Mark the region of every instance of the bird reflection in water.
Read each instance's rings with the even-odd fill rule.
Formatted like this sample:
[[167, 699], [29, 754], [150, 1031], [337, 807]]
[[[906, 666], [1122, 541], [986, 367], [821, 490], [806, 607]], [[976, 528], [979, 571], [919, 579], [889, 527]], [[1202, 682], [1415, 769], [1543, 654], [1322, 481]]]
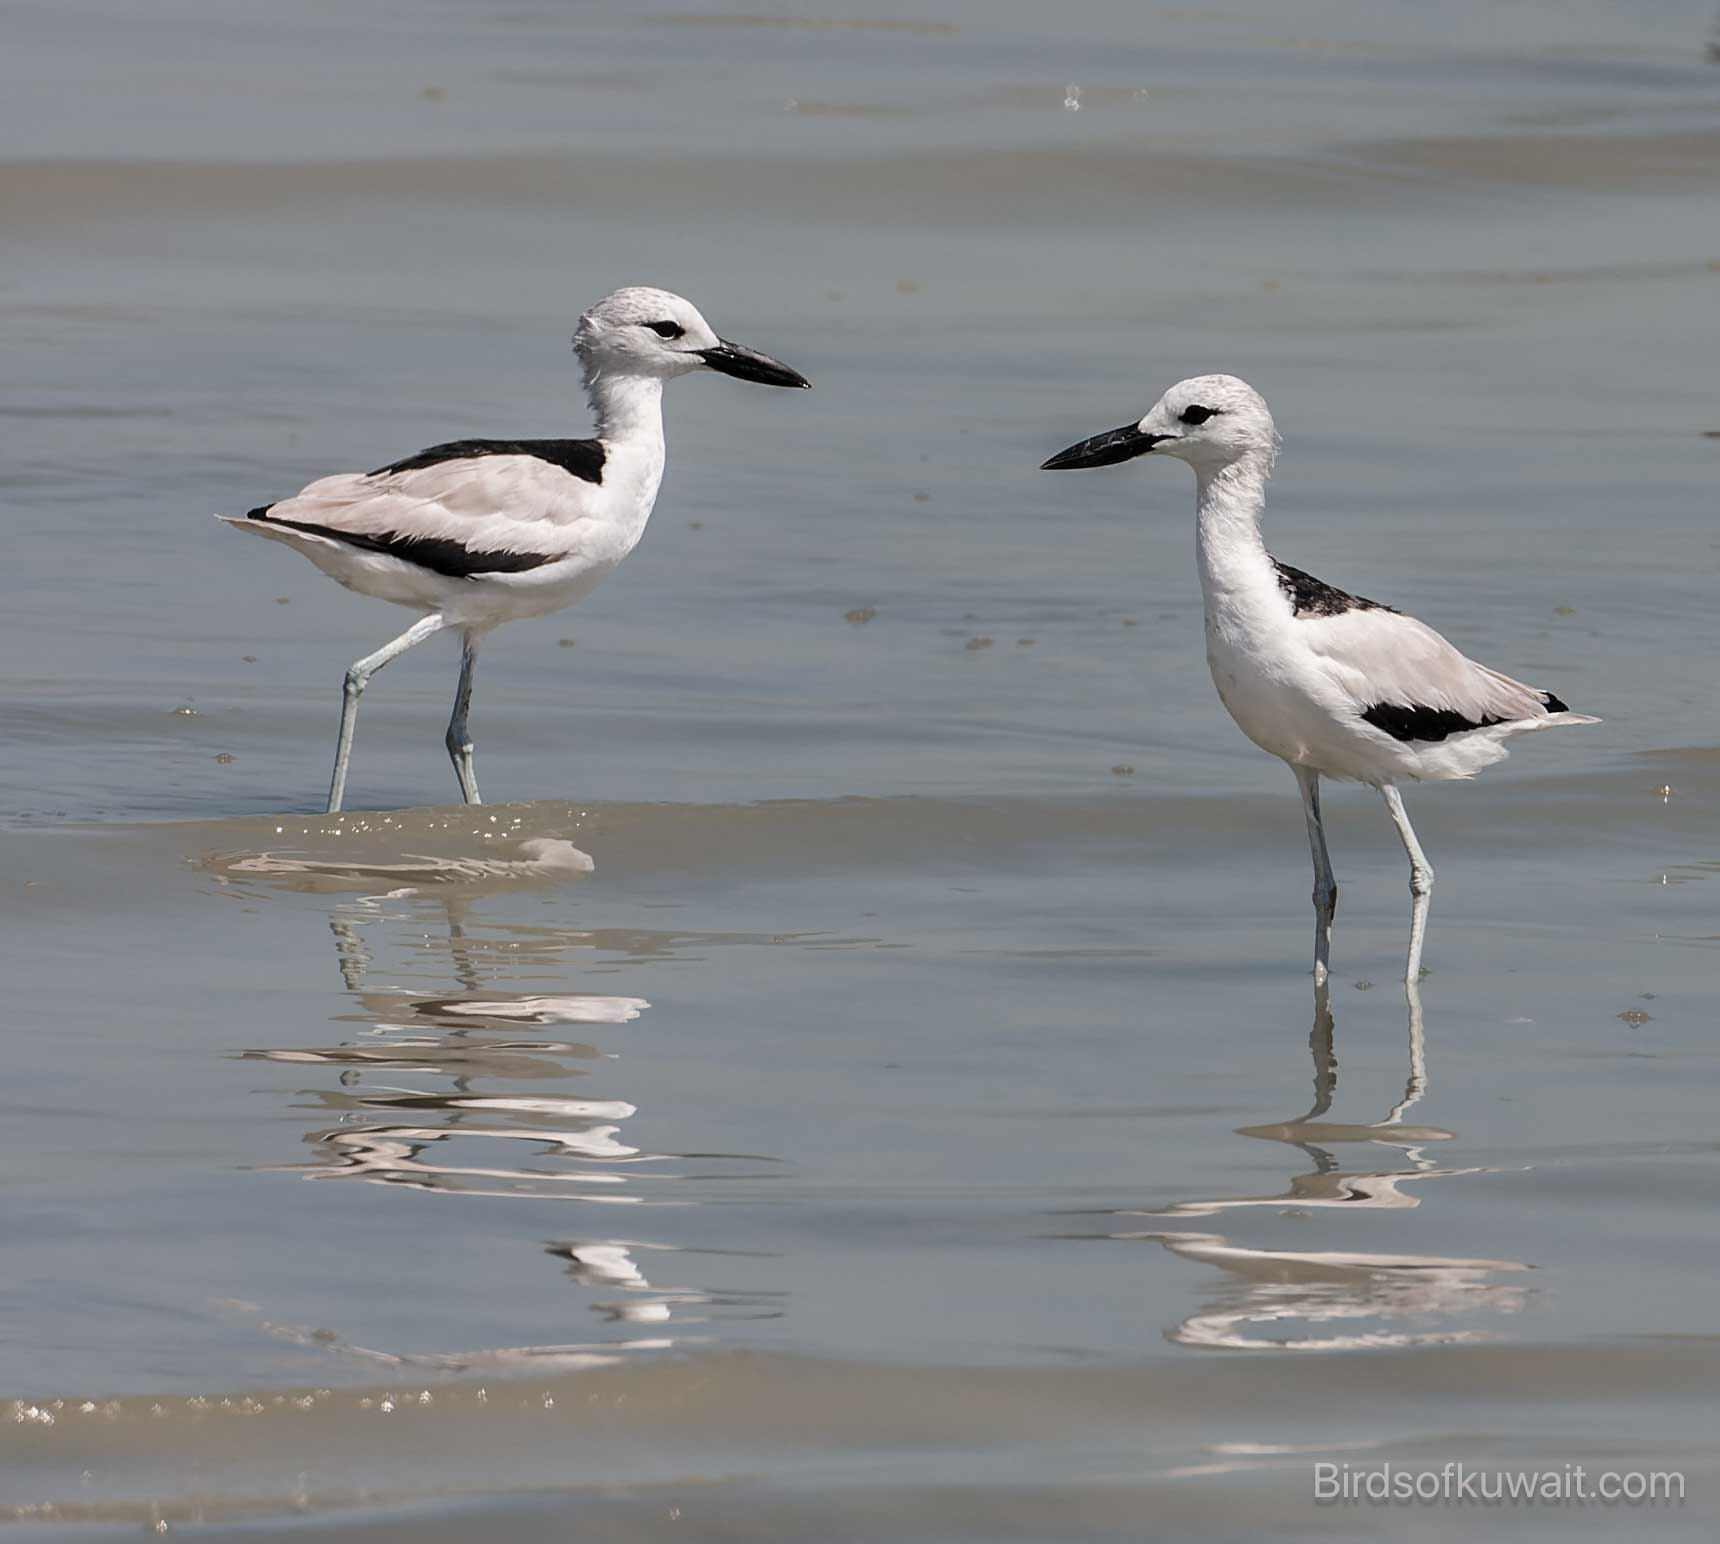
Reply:
[[[1479, 1315], [1513, 1314], [1523, 1309], [1528, 1291], [1514, 1278], [1531, 1267], [1517, 1261], [1336, 1250], [1259, 1248], [1210, 1232], [1156, 1230], [1109, 1235], [1160, 1242], [1182, 1258], [1216, 1266], [1229, 1277], [1219, 1299], [1166, 1332], [1172, 1342], [1202, 1348], [1320, 1351], [1462, 1343], [1493, 1338], [1490, 1332], [1463, 1323]], [[1403, 1096], [1377, 1123], [1344, 1124], [1328, 1120], [1338, 1077], [1328, 986], [1317, 985], [1312, 1032], [1315, 1100], [1306, 1115], [1281, 1123], [1244, 1128], [1237, 1134], [1287, 1144], [1306, 1153], [1314, 1166], [1278, 1195], [1194, 1199], [1135, 1216], [1169, 1218], [1210, 1217], [1268, 1207], [1281, 1215], [1415, 1209], [1421, 1205], [1420, 1187], [1430, 1182], [1490, 1171], [1441, 1166], [1427, 1151], [1455, 1134], [1439, 1127], [1410, 1124], [1405, 1118], [1428, 1090], [1422, 1008], [1417, 985], [1408, 985], [1409, 1069]], [[1391, 1166], [1343, 1168], [1334, 1149], [1347, 1144], [1395, 1150]]]
[[[251, 888], [260, 877], [295, 890], [348, 891], [329, 916], [337, 965], [353, 1010], [335, 1017], [354, 1031], [335, 1044], [260, 1048], [240, 1052], [246, 1059], [335, 1072], [334, 1084], [301, 1091], [326, 1118], [306, 1133], [310, 1161], [275, 1166], [314, 1181], [359, 1181], [421, 1192], [653, 1209], [691, 1206], [703, 1182], [775, 1176], [779, 1162], [764, 1155], [653, 1153], [625, 1140], [626, 1124], [639, 1112], [629, 1100], [569, 1088], [595, 1071], [611, 1072], [620, 1055], [604, 1046], [605, 1031], [635, 1022], [650, 1006], [641, 996], [545, 991], [543, 978], [564, 975], [573, 959], [637, 960], [677, 953], [677, 936], [622, 930], [575, 930], [473, 923], [473, 902], [487, 887], [589, 871], [567, 843], [515, 843], [522, 857], [363, 859], [254, 852], [205, 862], [223, 881]], [[568, 1263], [569, 1277], [592, 1294], [591, 1312], [632, 1338], [408, 1357], [315, 1338], [367, 1358], [441, 1367], [587, 1365], [616, 1351], [661, 1350], [685, 1341], [659, 1332], [641, 1339], [635, 1326], [684, 1326], [721, 1318], [776, 1317], [782, 1310], [778, 1292], [653, 1283], [637, 1261], [674, 1259], [742, 1251], [696, 1249], [660, 1241], [597, 1237], [539, 1245]], [[384, 934], [409, 943], [413, 978], [440, 977], [433, 990], [389, 984], [370, 940]], [[381, 893], [350, 894], [379, 880], [392, 886]], [[501, 988], [530, 978], [529, 993]]]
[[[312, 1163], [289, 1166], [316, 1180], [345, 1179], [468, 1195], [563, 1197], [607, 1204], [644, 1204], [633, 1168], [673, 1163], [673, 1155], [647, 1154], [617, 1139], [622, 1124], [637, 1113], [634, 1104], [621, 1099], [573, 1097], [563, 1092], [516, 1093], [491, 1089], [498, 1082], [541, 1084], [581, 1078], [607, 1054], [584, 1040], [520, 1037], [521, 1029], [629, 1024], [650, 1006], [643, 998], [589, 994], [505, 994], [484, 985], [486, 960], [499, 954], [491, 937], [468, 927], [468, 902], [449, 894], [421, 899], [396, 892], [337, 905], [330, 922], [343, 981], [361, 1011], [342, 1018], [366, 1025], [357, 1040], [326, 1047], [249, 1050], [250, 1059], [340, 1068], [338, 1087], [306, 1091], [336, 1122], [307, 1135], [318, 1155]], [[373, 961], [363, 930], [374, 923], [409, 919], [416, 927], [438, 910], [444, 927], [422, 935], [417, 946], [448, 954], [460, 994], [372, 988]], [[379, 1072], [394, 1078], [440, 1078], [449, 1086], [440, 1090], [370, 1082]], [[483, 1164], [461, 1161], [471, 1148], [504, 1161]], [[404, 918], [391, 915], [389, 903], [409, 905]], [[530, 1149], [535, 1162], [512, 1156], [520, 1148]]]
[[[602, 1239], [548, 1244], [547, 1253], [568, 1260], [567, 1275], [583, 1287], [605, 1293], [607, 1299], [593, 1302], [592, 1309], [611, 1322], [638, 1326], [664, 1323], [673, 1319], [681, 1326], [705, 1322], [712, 1317], [761, 1319], [781, 1317], [783, 1292], [667, 1285], [648, 1279], [641, 1262], [634, 1257], [667, 1252], [679, 1256], [690, 1252], [662, 1244], [628, 1240]], [[761, 1258], [756, 1252], [703, 1250], [698, 1253]]]

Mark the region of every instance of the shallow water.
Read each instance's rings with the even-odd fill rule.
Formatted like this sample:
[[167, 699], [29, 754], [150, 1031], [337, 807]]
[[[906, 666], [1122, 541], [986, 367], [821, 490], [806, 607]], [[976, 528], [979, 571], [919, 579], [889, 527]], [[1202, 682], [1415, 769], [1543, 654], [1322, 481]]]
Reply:
[[[1712, 725], [1716, 88], [1706, 4], [1396, 10], [985, 6], [784, 16], [489, 7], [223, 8], [186, 1], [151, 14], [96, 3], [21, 11], [0, 68], [7, 127], [1, 494], [10, 533], [0, 624], [7, 1266], [0, 1316], [0, 1510], [20, 1537], [173, 1529], [359, 1539], [512, 1536], [955, 1538], [1493, 1536], [1478, 1508], [1315, 1507], [1313, 1462], [1679, 1470], [1687, 1502], [1628, 1515], [1665, 1536], [1712, 1537], [1717, 1512], [1714, 976], [1720, 761]], [[688, 291], [722, 329], [807, 371], [809, 395], [690, 382], [671, 393], [671, 469], [648, 541], [578, 610], [491, 641], [473, 718], [489, 808], [453, 811], [440, 739], [455, 657], [433, 643], [394, 665], [365, 697], [350, 798], [387, 814], [318, 815], [341, 670], [396, 626], [281, 552], [231, 538], [206, 518], [459, 433], [557, 433], [582, 424], [566, 334], [591, 297], [639, 279]], [[1311, 992], [1305, 847], [1288, 774], [1243, 743], [1213, 699], [1202, 660], [1186, 474], [1174, 466], [1051, 480], [1033, 470], [1050, 450], [1138, 413], [1173, 379], [1221, 367], [1261, 385], [1286, 436], [1269, 535], [1286, 560], [1412, 611], [1606, 723], [1533, 740], [1476, 784], [1409, 795], [1439, 877], [1419, 1020], [1396, 984], [1407, 912], [1400, 854], [1375, 799], [1335, 791], [1329, 809], [1342, 892], [1330, 1003]], [[1618, 1509], [1513, 1509], [1513, 1532], [1620, 1531]]]

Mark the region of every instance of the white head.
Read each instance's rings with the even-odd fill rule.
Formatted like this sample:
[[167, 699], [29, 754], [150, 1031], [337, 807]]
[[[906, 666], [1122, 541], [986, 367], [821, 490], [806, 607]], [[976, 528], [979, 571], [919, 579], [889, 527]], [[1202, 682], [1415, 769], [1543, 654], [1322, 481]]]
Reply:
[[743, 379], [771, 385], [806, 388], [811, 384], [802, 376], [771, 357], [721, 339], [689, 301], [668, 291], [647, 287], [628, 287], [613, 292], [582, 315], [573, 342], [589, 379], [627, 377], [665, 380], [700, 369], [711, 369]]
[[1248, 384], [1233, 376], [1217, 374], [1189, 378], [1172, 387], [1140, 421], [1072, 445], [1043, 463], [1043, 469], [1068, 469], [1111, 465], [1149, 454], [1175, 456], [1207, 475], [1250, 456], [1262, 457], [1269, 466], [1279, 444], [1273, 421], [1262, 397]]

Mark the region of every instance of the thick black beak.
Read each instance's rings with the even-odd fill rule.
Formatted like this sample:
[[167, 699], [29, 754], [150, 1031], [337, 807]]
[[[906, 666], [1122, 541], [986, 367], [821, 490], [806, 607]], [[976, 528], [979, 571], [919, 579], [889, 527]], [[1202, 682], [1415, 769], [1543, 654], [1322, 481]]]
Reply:
[[699, 351], [700, 357], [713, 369], [739, 379], [779, 387], [810, 388], [811, 383], [796, 371], [765, 354], [735, 344], [726, 340], [720, 340], [717, 347]]
[[1148, 453], [1158, 444], [1174, 436], [1143, 433], [1135, 423], [1093, 437], [1066, 448], [1043, 463], [1041, 469], [1056, 470], [1097, 467], [1119, 464]]

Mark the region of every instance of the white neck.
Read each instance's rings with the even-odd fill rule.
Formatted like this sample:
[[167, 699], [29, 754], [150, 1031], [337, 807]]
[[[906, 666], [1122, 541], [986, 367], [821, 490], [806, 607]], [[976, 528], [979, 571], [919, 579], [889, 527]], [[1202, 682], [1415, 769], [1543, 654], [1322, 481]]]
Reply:
[[1252, 451], [1221, 467], [1197, 466], [1198, 558], [1203, 590], [1209, 604], [1254, 593], [1264, 581], [1276, 591], [1276, 580], [1258, 527], [1264, 507], [1266, 483], [1272, 460], [1266, 452]]
[[585, 385], [597, 422], [597, 434], [606, 451], [599, 507], [606, 511], [619, 538], [616, 561], [640, 539], [652, 511], [664, 472], [666, 454], [661, 406], [662, 379], [632, 375], [613, 375], [587, 368]]
[[598, 438], [616, 447], [640, 443], [661, 445], [663, 438], [661, 407], [662, 383], [661, 378], [633, 375], [614, 375], [587, 368], [585, 380], [587, 393], [596, 416]]

